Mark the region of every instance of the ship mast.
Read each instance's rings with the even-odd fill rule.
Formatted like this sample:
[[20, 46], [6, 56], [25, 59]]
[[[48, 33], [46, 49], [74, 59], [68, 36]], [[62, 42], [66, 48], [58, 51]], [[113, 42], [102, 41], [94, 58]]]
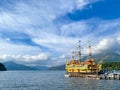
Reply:
[[72, 59], [73, 61], [75, 57], [74, 53], [75, 55], [74, 49], [72, 52]]
[[88, 59], [91, 59], [92, 54], [91, 49], [90, 41], [88, 41], [89, 45], [88, 48], [89, 50], [88, 55]]
[[78, 61], [81, 62], [81, 49], [80, 42], [82, 41], [79, 41], [78, 50]]

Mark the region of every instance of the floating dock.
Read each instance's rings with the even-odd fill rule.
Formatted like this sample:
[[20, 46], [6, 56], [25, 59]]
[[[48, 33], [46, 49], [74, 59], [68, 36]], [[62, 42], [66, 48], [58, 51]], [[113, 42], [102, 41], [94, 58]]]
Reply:
[[117, 74], [112, 73], [108, 74], [104, 74], [98, 75], [93, 75], [87, 74], [89, 75], [83, 74], [65, 74], [65, 77], [77, 77], [89, 79], [92, 79], [101, 80], [99, 79], [104, 80], [120, 80], [120, 74]]
[[114, 69], [113, 71], [109, 71], [104, 74], [102, 74], [98, 77], [101, 79], [103, 79], [110, 80], [108, 79], [113, 80], [120, 80], [120, 70], [115, 71]]

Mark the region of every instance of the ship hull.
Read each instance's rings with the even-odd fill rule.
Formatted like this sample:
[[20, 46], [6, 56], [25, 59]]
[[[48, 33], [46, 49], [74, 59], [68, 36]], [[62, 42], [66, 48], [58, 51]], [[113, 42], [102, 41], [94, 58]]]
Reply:
[[84, 74], [95, 74], [99, 72], [99, 71], [95, 65], [93, 66], [94, 65], [89, 66], [91, 65], [79, 65], [73, 64], [75, 65], [70, 64], [72, 65], [66, 65], [66, 71], [67, 73], [71, 73]]
[[94, 73], [95, 74], [91, 73], [93, 74], [88, 73], [90, 74], [80, 73], [70, 73], [68, 74], [69, 73], [65, 74], [65, 77], [77, 77], [86, 78], [95, 79], [99, 79], [99, 75]]

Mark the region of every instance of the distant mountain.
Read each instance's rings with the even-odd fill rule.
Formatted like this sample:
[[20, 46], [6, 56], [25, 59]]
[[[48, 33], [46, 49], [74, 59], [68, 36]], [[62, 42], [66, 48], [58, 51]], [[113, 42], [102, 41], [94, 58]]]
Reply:
[[7, 70], [5, 66], [1, 63], [0, 64], [0, 71], [6, 71]]
[[27, 66], [20, 64], [18, 64], [12, 61], [8, 61], [10, 62], [3, 62], [3, 63], [7, 69], [8, 70], [38, 70], [38, 69], [30, 67], [31, 66]]
[[31, 66], [31, 67], [36, 69], [39, 70], [48, 70], [48, 67], [44, 66]]
[[120, 54], [113, 52], [105, 52], [95, 55], [92, 56], [97, 62], [106, 56], [108, 56], [105, 60], [105, 62], [120, 62]]
[[50, 66], [49, 70], [65, 70], [65, 64], [63, 65], [51, 67]]
[[[93, 55], [92, 57], [96, 60], [94, 61], [98, 62], [103, 58], [108, 55], [108, 58], [105, 59], [104, 62], [120, 62], [120, 54], [112, 52], [110, 53], [106, 52], [102, 52], [104, 53]], [[65, 70], [65, 63], [64, 65], [54, 66], [55, 67], [50, 67], [49, 70]], [[85, 57], [81, 60], [84, 61], [88, 58], [86, 57]]]

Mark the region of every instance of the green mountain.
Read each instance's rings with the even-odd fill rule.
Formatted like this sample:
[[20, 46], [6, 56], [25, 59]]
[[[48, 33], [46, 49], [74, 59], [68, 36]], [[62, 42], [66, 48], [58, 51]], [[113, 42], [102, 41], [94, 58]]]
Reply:
[[31, 66], [27, 66], [20, 64], [14, 63], [13, 61], [9, 61], [7, 62], [3, 62], [3, 63], [7, 69], [8, 70], [38, 70], [38, 69], [30, 67]]
[[102, 65], [103, 70], [120, 70], [120, 62], [107, 62], [103, 63], [103, 67]]
[[6, 71], [7, 70], [5, 66], [1, 63], [0, 64], [0, 71]]
[[[105, 52], [103, 52], [103, 53], [91, 56], [96, 60], [94, 61], [98, 62], [103, 58], [106, 56], [107, 56], [109, 57], [105, 59], [104, 62], [120, 62], [120, 54], [112, 52], [111, 53]], [[65, 63], [64, 65], [54, 66], [55, 67], [50, 67], [49, 70], [65, 70]], [[87, 56], [83, 57], [82, 61], [84, 61], [88, 58], [86, 57]]]

